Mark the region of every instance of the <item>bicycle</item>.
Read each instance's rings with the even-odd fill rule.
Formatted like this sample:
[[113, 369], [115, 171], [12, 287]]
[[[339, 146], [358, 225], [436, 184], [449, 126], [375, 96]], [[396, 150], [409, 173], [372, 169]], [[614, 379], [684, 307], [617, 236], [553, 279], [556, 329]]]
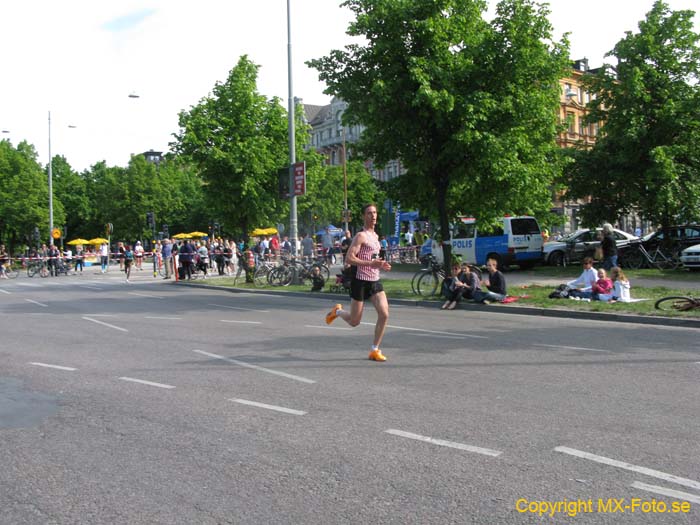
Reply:
[[655, 304], [655, 308], [664, 311], [687, 311], [695, 309], [700, 309], [700, 298], [696, 298], [689, 296], [669, 296], [657, 300]]
[[278, 266], [277, 264], [269, 260], [266, 260], [259, 263], [256, 268], [253, 277], [253, 282], [255, 287], [262, 287], [269, 283], [269, 278], [270, 272]]
[[42, 259], [43, 260], [39, 260], [31, 261], [27, 264], [27, 273], [28, 277], [33, 278], [37, 273], [43, 278], [47, 278], [50, 274], [46, 261]]
[[646, 267], [654, 267], [658, 269], [669, 269], [673, 270], [678, 268], [680, 264], [680, 260], [677, 251], [664, 251], [659, 244], [650, 254], [641, 242], [630, 246], [623, 253], [619, 262], [620, 266], [632, 269], [638, 269]]
[[17, 278], [19, 274], [19, 270], [15, 261], [14, 264], [12, 259], [8, 259], [6, 262], [2, 263], [3, 269], [3, 274], [9, 279], [13, 279]]
[[329, 269], [325, 264], [317, 262], [312, 262], [300, 261], [294, 258], [283, 260], [283, 264], [273, 269], [268, 277], [268, 282], [273, 286], [287, 286], [297, 280], [303, 283], [306, 279], [311, 280], [313, 269], [318, 268], [323, 278], [327, 282], [330, 275]]

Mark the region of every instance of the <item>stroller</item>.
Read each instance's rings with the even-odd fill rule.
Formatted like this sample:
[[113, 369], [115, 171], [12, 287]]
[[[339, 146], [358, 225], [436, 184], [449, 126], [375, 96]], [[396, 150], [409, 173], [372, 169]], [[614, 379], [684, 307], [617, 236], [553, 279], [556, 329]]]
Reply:
[[350, 267], [343, 269], [342, 273], [336, 275], [336, 280], [334, 284], [330, 286], [330, 293], [346, 293], [350, 294], [350, 290], [352, 278], [354, 273], [354, 267]]

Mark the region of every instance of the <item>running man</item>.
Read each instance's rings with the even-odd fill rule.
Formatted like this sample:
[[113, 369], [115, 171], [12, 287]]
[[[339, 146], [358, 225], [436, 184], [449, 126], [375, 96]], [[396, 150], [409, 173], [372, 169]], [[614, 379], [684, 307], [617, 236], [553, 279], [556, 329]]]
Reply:
[[387, 299], [379, 278], [380, 270], [391, 271], [391, 264], [379, 258], [380, 245], [378, 237], [374, 230], [377, 220], [377, 207], [373, 204], [368, 204], [363, 207], [364, 228], [356, 234], [348, 250], [346, 263], [356, 267], [356, 272], [351, 283], [351, 304], [350, 311], [343, 310], [341, 304], [337, 304], [326, 316], [326, 323], [331, 324], [338, 316], [353, 327], [358, 326], [361, 322], [364, 305], [364, 301], [368, 299], [372, 302], [377, 312], [377, 321], [375, 326], [374, 339], [369, 355], [369, 360], [380, 361], [386, 361], [386, 357], [382, 353], [379, 347], [381, 343], [389, 317], [389, 308]]

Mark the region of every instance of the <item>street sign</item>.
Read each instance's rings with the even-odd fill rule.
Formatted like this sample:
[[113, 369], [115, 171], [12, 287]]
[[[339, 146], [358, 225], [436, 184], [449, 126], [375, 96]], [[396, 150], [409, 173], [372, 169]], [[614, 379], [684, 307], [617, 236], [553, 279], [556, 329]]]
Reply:
[[61, 230], [58, 228], [54, 228], [51, 233], [53, 239], [60, 239], [61, 237]]
[[293, 165], [293, 173], [294, 191], [294, 195], [297, 196], [305, 195], [306, 189], [306, 181], [305, 162], [301, 161], [303, 162], [298, 162]]

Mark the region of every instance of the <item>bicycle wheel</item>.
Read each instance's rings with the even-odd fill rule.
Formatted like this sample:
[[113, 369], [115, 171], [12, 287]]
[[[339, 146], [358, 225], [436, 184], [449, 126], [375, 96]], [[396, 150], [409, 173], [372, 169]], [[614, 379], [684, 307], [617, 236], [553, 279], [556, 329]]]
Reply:
[[5, 274], [9, 279], [14, 279], [18, 277], [19, 273], [19, 269], [13, 266], [14, 265], [9, 265], [11, 266], [7, 268], [6, 267]]
[[411, 289], [412, 293], [416, 295], [418, 294], [417, 285], [418, 282], [422, 275], [431, 271], [427, 269], [422, 269], [415, 272], [411, 280]]
[[686, 311], [698, 307], [699, 303], [690, 297], [678, 296], [670, 296], [657, 300], [654, 308], [665, 311]]
[[254, 274], [254, 278], [253, 279], [255, 287], [263, 287], [268, 284], [268, 280], [270, 268], [264, 265], [257, 268]]
[[643, 268], [646, 262], [645, 256], [638, 250], [628, 250], [624, 252], [624, 253], [619, 263], [621, 267], [625, 268], [634, 269], [638, 269]]
[[435, 272], [427, 272], [420, 276], [418, 280], [416, 288], [419, 295], [423, 297], [431, 297], [435, 295], [438, 289], [440, 282], [440, 275]]
[[39, 273], [40, 277], [45, 278], [49, 277], [50, 273], [50, 272], [47, 266], [46, 265], [42, 265], [39, 270]]
[[280, 266], [271, 270], [269, 276], [268, 281], [270, 285], [275, 286], [288, 286], [292, 282], [293, 276], [293, 270], [290, 268], [284, 266]]

